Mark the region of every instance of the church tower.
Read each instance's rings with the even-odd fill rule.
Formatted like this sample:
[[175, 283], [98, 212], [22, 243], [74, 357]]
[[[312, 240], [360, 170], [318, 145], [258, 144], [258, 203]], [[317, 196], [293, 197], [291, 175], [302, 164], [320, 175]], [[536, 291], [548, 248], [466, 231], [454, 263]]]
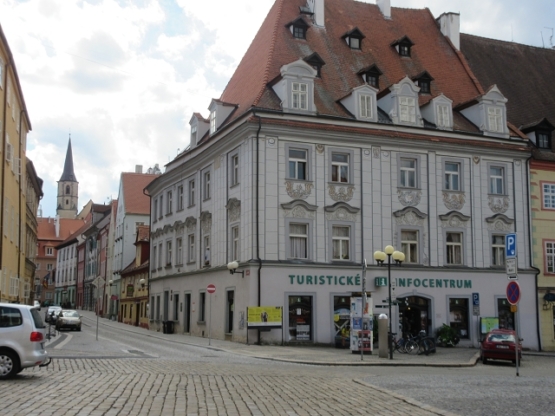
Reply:
[[71, 138], [70, 136], [67, 150], [63, 172], [58, 184], [57, 206], [56, 213], [61, 218], [74, 218], [77, 216], [78, 198], [78, 183], [74, 171], [71, 142]]

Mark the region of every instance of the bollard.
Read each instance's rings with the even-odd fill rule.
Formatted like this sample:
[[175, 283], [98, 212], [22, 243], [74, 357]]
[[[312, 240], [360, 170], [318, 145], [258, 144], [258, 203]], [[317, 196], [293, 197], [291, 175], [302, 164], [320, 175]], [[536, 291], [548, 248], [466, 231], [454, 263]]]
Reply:
[[378, 318], [378, 327], [379, 349], [379, 358], [388, 358], [389, 347], [388, 342], [389, 337], [388, 336], [388, 328], [389, 320], [386, 314], [380, 314]]

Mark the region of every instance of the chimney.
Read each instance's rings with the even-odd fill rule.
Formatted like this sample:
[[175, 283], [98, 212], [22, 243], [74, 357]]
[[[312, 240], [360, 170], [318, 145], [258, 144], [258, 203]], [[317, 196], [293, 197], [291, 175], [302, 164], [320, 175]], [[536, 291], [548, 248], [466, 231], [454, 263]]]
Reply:
[[314, 23], [316, 26], [323, 27], [325, 26], [324, 8], [324, 4], [325, 0], [307, 0], [307, 6], [314, 15]]
[[456, 13], [449, 12], [443, 14], [436, 20], [439, 25], [441, 33], [445, 36], [450, 39], [456, 49], [460, 51], [460, 14]]
[[143, 166], [141, 165], [136, 165], [135, 168], [135, 173], [139, 173], [142, 174], [143, 172], [142, 173]]
[[391, 0], [376, 0], [376, 3], [382, 13], [386, 19], [391, 19]]

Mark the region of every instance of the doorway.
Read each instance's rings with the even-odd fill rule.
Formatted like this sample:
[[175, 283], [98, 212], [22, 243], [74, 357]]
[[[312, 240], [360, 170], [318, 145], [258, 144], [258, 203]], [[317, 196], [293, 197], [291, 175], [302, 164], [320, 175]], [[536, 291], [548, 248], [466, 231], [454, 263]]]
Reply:
[[229, 335], [233, 333], [233, 326], [234, 304], [234, 291], [230, 289], [227, 293], [227, 326], [226, 331]]
[[136, 312], [135, 317], [135, 321], [134, 326], [138, 327], [139, 325], [140, 316], [141, 314], [142, 304], [141, 304], [137, 302], [135, 305], [135, 310]]
[[189, 293], [185, 293], [184, 298], [184, 330], [183, 328], [184, 333], [190, 333], [191, 315], [191, 294]]
[[428, 336], [433, 336], [430, 306], [431, 308], [431, 303], [429, 299], [417, 296], [411, 296], [404, 299], [404, 302], [399, 298], [399, 322], [403, 334], [409, 334], [415, 337], [421, 330], [425, 331]]
[[289, 341], [310, 341], [313, 339], [312, 332], [313, 334], [312, 321], [312, 310], [313, 296], [289, 296], [288, 302], [289, 308], [288, 315], [289, 313]]

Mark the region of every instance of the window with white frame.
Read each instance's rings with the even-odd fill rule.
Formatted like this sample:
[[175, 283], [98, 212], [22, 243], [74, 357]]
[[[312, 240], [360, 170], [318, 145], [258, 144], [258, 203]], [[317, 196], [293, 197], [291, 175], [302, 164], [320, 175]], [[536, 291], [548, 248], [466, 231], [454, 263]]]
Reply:
[[209, 266], [211, 261], [210, 242], [210, 236], [211, 235], [207, 234], [203, 236], [203, 240], [204, 258], [204, 264], [205, 266]]
[[216, 130], [216, 110], [212, 110], [210, 114], [210, 134], [213, 134]]
[[290, 251], [289, 256], [290, 258], [299, 259], [308, 259], [308, 224], [296, 223], [290, 223], [289, 226]]
[[455, 162], [445, 162], [445, 181], [444, 185], [446, 190], [459, 191], [460, 189], [460, 164]]
[[189, 264], [195, 261], [196, 246], [195, 243], [195, 235], [193, 234], [189, 234], [188, 237], [188, 256], [187, 260]]
[[505, 235], [492, 235], [492, 266], [505, 266]]
[[171, 214], [173, 209], [173, 195], [172, 191], [168, 191], [167, 196], [167, 207], [166, 214]]
[[181, 185], [179, 186], [178, 187], [178, 193], [177, 198], [178, 196], [177, 205], [177, 210], [180, 211], [184, 209], [184, 187], [185, 186]]
[[237, 185], [239, 182], [239, 156], [236, 154], [231, 157], [231, 186]]
[[17, 277], [13, 276], [11, 276], [10, 279], [10, 296], [18, 296], [19, 292], [19, 280]]
[[182, 265], [183, 263], [183, 239], [182, 237], [178, 237], [177, 239], [176, 237], [176, 264], [178, 265]]
[[153, 201], [153, 220], [154, 222], [157, 221], [158, 215], [158, 200], [156, 197]]
[[361, 94], [360, 97], [359, 108], [359, 112], [360, 118], [371, 119], [373, 118], [373, 97], [370, 95], [365, 94]]
[[189, 198], [188, 202], [188, 206], [194, 206], [195, 204], [195, 180], [190, 180], [188, 183], [188, 194]]
[[308, 84], [304, 83], [294, 82], [292, 84], [292, 109], [308, 110]]
[[490, 131], [500, 133], [504, 132], [503, 123], [503, 110], [499, 107], [490, 106], [487, 108], [488, 116], [488, 126]]
[[157, 247], [155, 244], [153, 247], [152, 265], [151, 269], [154, 270], [156, 269], [157, 253]]
[[52, 271], [53, 269], [53, 265], [52, 263], [48, 263], [47, 266], [47, 271]]
[[194, 125], [192, 127], [191, 125], [190, 136], [190, 143], [195, 144], [196, 144], [197, 132], [197, 127], [198, 126]]
[[53, 248], [51, 247], [46, 247], [46, 255], [49, 256], [53, 256], [54, 254]]
[[350, 260], [350, 226], [332, 226], [332, 260]]
[[418, 263], [418, 231], [414, 230], [401, 230], [401, 250], [405, 255], [405, 263]]
[[210, 199], [211, 195], [211, 172], [209, 171], [205, 171], [203, 177], [203, 186], [204, 194], [203, 196], [204, 200]]
[[549, 273], [554, 274], [555, 272], [555, 241], [548, 241], [546, 242], [545, 243], [545, 249], [546, 269], [546, 273]]
[[239, 226], [233, 226], [231, 229], [231, 259], [236, 261], [239, 260]]
[[414, 97], [399, 97], [399, 109], [400, 121], [406, 123], [416, 123], [416, 102]]
[[489, 177], [490, 185], [490, 194], [497, 194], [501, 195], [504, 194], [504, 168], [499, 166], [490, 166], [490, 173]]
[[172, 241], [167, 241], [166, 244], [166, 266], [171, 266], [172, 264]]
[[304, 149], [300, 149], [290, 148], [288, 152], [288, 159], [289, 173], [288, 177], [292, 179], [307, 180], [307, 155], [308, 151]]
[[158, 246], [158, 268], [161, 268], [163, 265], [162, 257], [163, 253], [163, 244], [160, 242]]
[[341, 153], [332, 153], [332, 164], [331, 181], [334, 182], [349, 183], [349, 155]]
[[416, 163], [417, 165], [416, 159], [402, 158], [400, 160], [400, 187], [415, 188], [416, 186]]
[[159, 219], [163, 218], [163, 199], [164, 201], [163, 196], [164, 195], [160, 195], [159, 200]]
[[450, 265], [463, 265], [462, 233], [456, 232], [446, 232], [446, 263]]
[[543, 185], [542, 183], [543, 199], [543, 208], [546, 209], [555, 209], [555, 183], [544, 183]]

